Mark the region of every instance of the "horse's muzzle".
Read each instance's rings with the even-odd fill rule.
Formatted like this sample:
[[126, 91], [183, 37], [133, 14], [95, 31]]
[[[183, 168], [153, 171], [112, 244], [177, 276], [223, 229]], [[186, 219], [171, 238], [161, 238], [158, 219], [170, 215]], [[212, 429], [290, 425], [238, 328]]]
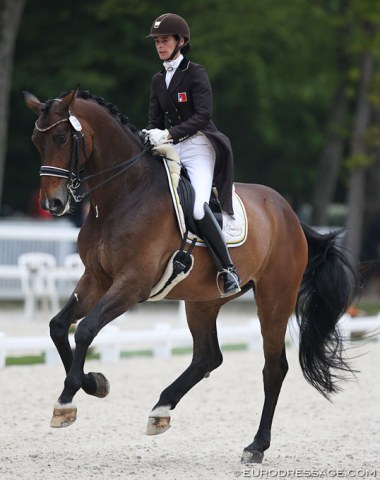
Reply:
[[60, 216], [66, 213], [70, 208], [70, 197], [68, 196], [64, 199], [55, 197], [43, 199], [42, 198], [40, 204], [42, 209], [48, 210], [51, 215]]

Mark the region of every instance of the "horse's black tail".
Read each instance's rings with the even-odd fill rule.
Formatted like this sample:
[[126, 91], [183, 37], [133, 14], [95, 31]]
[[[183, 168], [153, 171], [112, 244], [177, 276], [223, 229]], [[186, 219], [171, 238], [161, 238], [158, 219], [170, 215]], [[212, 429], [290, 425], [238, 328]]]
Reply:
[[298, 296], [296, 308], [296, 316], [300, 329], [299, 361], [305, 378], [325, 397], [339, 390], [336, 384], [338, 380], [345, 378], [347, 372], [352, 373], [352, 369], [344, 357], [343, 341], [337, 323], [352, 302], [356, 291], [357, 280], [354, 271], [344, 253], [337, 243], [338, 233], [334, 232], [322, 235], [306, 225], [302, 225], [308, 244], [309, 251], [307, 268], [305, 272]]

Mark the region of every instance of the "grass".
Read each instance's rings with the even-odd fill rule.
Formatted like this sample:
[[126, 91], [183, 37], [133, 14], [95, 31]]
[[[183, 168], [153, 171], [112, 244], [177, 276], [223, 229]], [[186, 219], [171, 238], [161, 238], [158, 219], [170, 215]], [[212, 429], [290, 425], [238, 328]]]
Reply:
[[[39, 355], [28, 355], [16, 357], [6, 357], [6, 366], [30, 365], [43, 364], [45, 360], [43, 353]], [[121, 352], [120, 358], [148, 357], [146, 358], [153, 357], [153, 352], [147, 348], [143, 350], [127, 351]], [[229, 344], [222, 346], [221, 351], [241, 351], [247, 349], [247, 344]], [[192, 347], [179, 347], [172, 349], [172, 354], [175, 355], [192, 354]], [[100, 354], [96, 352], [90, 352], [85, 359], [90, 360], [100, 360]]]
[[365, 300], [358, 303], [357, 308], [361, 311], [365, 312], [366, 317], [367, 316], [373, 316], [377, 315], [380, 311], [380, 304], [372, 302], [366, 301]]
[[5, 362], [6, 366], [10, 366], [27, 365], [41, 364], [44, 363], [44, 355], [42, 354], [40, 355], [32, 355], [16, 357], [7, 357]]

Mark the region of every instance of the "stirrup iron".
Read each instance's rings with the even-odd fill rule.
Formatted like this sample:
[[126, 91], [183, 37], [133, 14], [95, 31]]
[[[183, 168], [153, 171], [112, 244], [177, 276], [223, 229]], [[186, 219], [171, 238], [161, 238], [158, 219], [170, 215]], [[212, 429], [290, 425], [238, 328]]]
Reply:
[[[223, 268], [222, 270], [218, 271], [217, 275], [216, 280], [217, 287], [221, 298], [225, 298], [236, 294], [241, 291], [240, 284], [240, 280], [235, 268], [233, 266], [231, 267]], [[226, 277], [224, 276], [229, 276], [232, 280], [235, 285], [235, 288], [232, 287], [228, 292], [226, 289], [221, 290], [219, 286], [219, 277], [224, 274], [223, 281], [224, 288], [226, 283]]]

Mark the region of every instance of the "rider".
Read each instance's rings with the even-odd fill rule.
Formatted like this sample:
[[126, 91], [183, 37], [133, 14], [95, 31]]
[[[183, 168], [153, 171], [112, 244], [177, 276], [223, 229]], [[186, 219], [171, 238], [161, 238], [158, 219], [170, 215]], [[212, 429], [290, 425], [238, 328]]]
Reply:
[[186, 168], [195, 192], [195, 201], [193, 215], [200, 232], [209, 249], [216, 266], [224, 281], [224, 291], [220, 293], [223, 298], [240, 292], [240, 280], [228, 251], [223, 234], [208, 204], [213, 183], [217, 187], [219, 199], [223, 210], [233, 216], [232, 196], [233, 184], [233, 155], [229, 139], [217, 129], [211, 119], [212, 107], [212, 90], [205, 68], [188, 60], [183, 56], [190, 48], [190, 31], [185, 19], [175, 14], [167, 13], [160, 16], [153, 22], [149, 36], [154, 38], [156, 49], [159, 57], [163, 62], [164, 68], [153, 76], [150, 95], [149, 118], [146, 134], [151, 144], [156, 146], [165, 143], [172, 142], [178, 151], [182, 163]]

